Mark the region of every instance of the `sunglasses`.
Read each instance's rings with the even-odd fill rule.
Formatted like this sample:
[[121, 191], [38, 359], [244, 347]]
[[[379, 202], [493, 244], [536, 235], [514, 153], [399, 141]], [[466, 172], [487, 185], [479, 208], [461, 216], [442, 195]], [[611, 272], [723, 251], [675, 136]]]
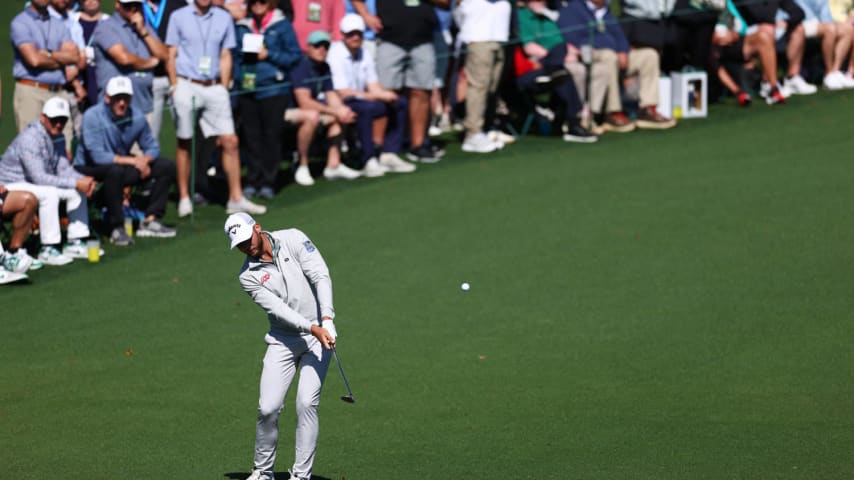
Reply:
[[248, 0], [247, 3], [250, 6], [257, 3], [266, 4], [268, 3], [268, 0]]
[[320, 49], [328, 49], [330, 46], [330, 42], [323, 41], [312, 45], [312, 47]]
[[361, 37], [363, 36], [363, 32], [358, 30], [353, 30], [355, 31], [345, 32], [343, 35], [346, 37]]

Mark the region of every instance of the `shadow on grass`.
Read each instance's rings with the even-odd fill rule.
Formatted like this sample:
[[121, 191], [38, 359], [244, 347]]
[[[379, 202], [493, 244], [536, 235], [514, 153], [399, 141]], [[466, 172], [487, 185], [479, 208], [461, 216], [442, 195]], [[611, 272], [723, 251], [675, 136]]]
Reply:
[[[230, 472], [224, 474], [224, 477], [233, 480], [244, 480], [250, 476], [251, 472]], [[274, 472], [276, 480], [286, 480], [290, 477], [288, 471], [282, 472]], [[311, 480], [333, 480], [327, 477], [312, 475]]]

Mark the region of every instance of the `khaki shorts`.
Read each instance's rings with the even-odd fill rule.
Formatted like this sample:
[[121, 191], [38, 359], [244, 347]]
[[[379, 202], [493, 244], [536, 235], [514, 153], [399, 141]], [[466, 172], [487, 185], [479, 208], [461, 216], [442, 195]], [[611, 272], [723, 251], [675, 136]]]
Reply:
[[[297, 116], [301, 109], [297, 108], [290, 108], [285, 111], [284, 119], [287, 123], [295, 125], [301, 123], [297, 121]], [[330, 114], [321, 113], [319, 118], [320, 120], [320, 124], [324, 126], [328, 126], [336, 121]]]
[[204, 137], [227, 135], [235, 132], [232, 115], [231, 100], [229, 93], [223, 85], [219, 84], [208, 86], [198, 85], [179, 77], [173, 96], [176, 119], [176, 135], [178, 139], [186, 140], [192, 138], [194, 132], [193, 113], [195, 108], [195, 118], [198, 122]]

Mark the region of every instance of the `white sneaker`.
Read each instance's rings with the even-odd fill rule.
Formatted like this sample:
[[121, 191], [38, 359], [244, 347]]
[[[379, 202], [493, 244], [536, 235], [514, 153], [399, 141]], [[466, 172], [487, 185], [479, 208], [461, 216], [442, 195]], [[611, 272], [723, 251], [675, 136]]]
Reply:
[[789, 90], [794, 94], [805, 95], [813, 94], [817, 92], [817, 86], [807, 83], [800, 75], [796, 75], [793, 77], [784, 79], [783, 86]]
[[439, 126], [435, 125], [431, 125], [428, 129], [428, 135], [431, 137], [439, 136], [443, 133], [442, 129]]
[[13, 253], [7, 251], [0, 255], [0, 268], [6, 271], [17, 274], [22, 274], [32, 268], [34, 259], [22, 248]]
[[328, 180], [345, 179], [350, 180], [355, 179], [361, 176], [361, 172], [352, 169], [348, 167], [342, 163], [341, 163], [335, 168], [326, 167], [323, 172], [323, 176]]
[[845, 75], [840, 71], [836, 71], [826, 74], [823, 79], [823, 83], [824, 87], [830, 90], [840, 90], [846, 88], [845, 81]]
[[388, 171], [398, 173], [408, 173], [416, 170], [416, 166], [400, 158], [397, 154], [389, 152], [380, 154], [379, 163], [387, 169]]
[[360, 171], [362, 175], [368, 177], [377, 177], [384, 176], [388, 170], [385, 166], [381, 165], [375, 157], [371, 157], [366, 163], [364, 168]]
[[853, 76], [850, 72], [843, 75], [842, 79], [845, 86], [845, 88], [854, 88], [854, 74]]
[[302, 165], [295, 170], [294, 179], [297, 184], [304, 186], [311, 186], [315, 183], [313, 178], [310, 173], [308, 166]]
[[252, 474], [245, 480], [275, 480], [273, 472], [263, 472], [259, 470], [253, 470]]
[[265, 214], [267, 210], [265, 206], [254, 203], [242, 196], [240, 200], [234, 201], [229, 200], [226, 205], [226, 213], [229, 214], [244, 212], [252, 214]]
[[27, 275], [23, 273], [17, 273], [0, 269], [0, 284], [6, 284], [24, 280], [28, 279]]
[[181, 198], [178, 203], [177, 209], [177, 213], [179, 217], [185, 217], [191, 215], [193, 212], [193, 204], [191, 198]]
[[481, 132], [476, 133], [467, 137], [462, 145], [462, 149], [464, 152], [487, 153], [494, 152], [497, 148], [494, 142]]
[[47, 265], [60, 266], [68, 264], [72, 262], [73, 258], [62, 254], [58, 249], [52, 246], [43, 246], [38, 255], [38, 259], [42, 261]]
[[514, 143], [516, 141], [516, 137], [499, 130], [490, 130], [487, 135], [494, 142], [498, 142], [505, 145]]

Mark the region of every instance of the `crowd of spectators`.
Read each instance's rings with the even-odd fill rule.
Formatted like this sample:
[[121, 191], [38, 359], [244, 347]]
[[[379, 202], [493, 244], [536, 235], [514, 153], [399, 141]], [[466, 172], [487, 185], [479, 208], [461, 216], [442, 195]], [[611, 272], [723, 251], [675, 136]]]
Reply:
[[[772, 105], [784, 103], [790, 95], [816, 93], [813, 80], [830, 90], [854, 88], [854, 8], [849, 0], [623, 0], [617, 5], [605, 0], [169, 0], [66, 0], [29, 0], [11, 23], [14, 88], [13, 112], [18, 134], [0, 158], [0, 213], [12, 225], [5, 252], [0, 245], [0, 284], [18, 280], [30, 270], [86, 257], [85, 239], [101, 233], [90, 227], [90, 212], [98, 212], [98, 227], [117, 246], [133, 244], [124, 220], [129, 214], [138, 215], [137, 236], [173, 238], [178, 231], [162, 222], [174, 189], [177, 217], [191, 216], [196, 205], [216, 198], [215, 186], [204, 182], [210, 175], [221, 180], [226, 212], [265, 213], [267, 208], [256, 201], [272, 199], [288, 180], [308, 188], [319, 174], [328, 181], [415, 172], [417, 163], [440, 162], [447, 149], [435, 136], [458, 128], [463, 152], [490, 153], [511, 143], [522, 119], [541, 114], [565, 142], [591, 143], [607, 132], [674, 128], [678, 121], [659, 109], [661, 73], [686, 70], [706, 71], [711, 82], [746, 107], [757, 93]], [[38, 223], [39, 250], [31, 257], [24, 244], [34, 222]], [[169, 111], [175, 126], [174, 139], [162, 136], [163, 114]], [[175, 160], [162, 158], [160, 141], [175, 147]], [[324, 167], [312, 173], [311, 155], [325, 155]]]

